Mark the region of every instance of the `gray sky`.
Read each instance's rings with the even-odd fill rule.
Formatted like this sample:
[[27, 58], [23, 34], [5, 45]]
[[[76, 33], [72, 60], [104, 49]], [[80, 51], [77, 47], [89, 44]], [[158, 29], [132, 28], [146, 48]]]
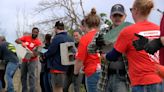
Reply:
[[[27, 24], [32, 24], [32, 23], [44, 18], [47, 15], [36, 15], [34, 14], [34, 10], [37, 6], [39, 1], [42, 1], [40, 0], [1, 0], [0, 7], [0, 27], [1, 28], [6, 31], [5, 36], [6, 34], [7, 40], [8, 40], [13, 43], [16, 38], [15, 29], [16, 31], [16, 24], [17, 19], [16, 17], [19, 10], [19, 13], [23, 11], [25, 11], [25, 14], [28, 19]], [[111, 6], [117, 3], [120, 3], [124, 5], [126, 9], [127, 16], [126, 20], [132, 22], [133, 22], [131, 14], [129, 10], [132, 6], [132, 4], [134, 0], [83, 0], [84, 2], [84, 7], [85, 11], [89, 12], [91, 8], [95, 7], [98, 13], [104, 12], [105, 13], [109, 14], [110, 12]], [[161, 14], [159, 13], [155, 10], [153, 10], [149, 19], [151, 21], [159, 25], [161, 17]], [[155, 9], [159, 8], [160, 9], [164, 11], [164, 7], [163, 5], [164, 1], [162, 0], [154, 0], [155, 4]], [[19, 17], [22, 17], [21, 13]], [[22, 21], [21, 19], [20, 21]]]

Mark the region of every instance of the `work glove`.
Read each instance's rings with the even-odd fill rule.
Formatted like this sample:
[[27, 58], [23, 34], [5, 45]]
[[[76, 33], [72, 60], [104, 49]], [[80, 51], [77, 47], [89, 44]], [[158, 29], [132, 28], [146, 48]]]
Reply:
[[154, 55], [154, 53], [158, 51], [161, 47], [163, 47], [162, 43], [161, 42], [160, 38], [156, 39], [155, 39], [149, 42], [145, 45], [145, 51], [150, 54]]
[[96, 45], [98, 48], [102, 48], [102, 46], [105, 46], [105, 42], [103, 36], [103, 34], [99, 34], [97, 38], [96, 39]]
[[144, 50], [145, 46], [148, 42], [149, 40], [143, 36], [135, 33], [134, 35], [140, 39], [133, 41], [133, 45], [137, 51]]
[[39, 59], [41, 63], [45, 63], [46, 59], [44, 55], [45, 54], [40, 54], [40, 55]]

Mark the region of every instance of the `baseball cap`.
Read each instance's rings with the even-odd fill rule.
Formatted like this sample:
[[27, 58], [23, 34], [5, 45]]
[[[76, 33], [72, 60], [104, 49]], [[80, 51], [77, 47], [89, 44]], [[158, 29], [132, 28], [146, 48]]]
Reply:
[[58, 21], [55, 23], [55, 27], [64, 26], [64, 23], [62, 21]]
[[124, 6], [121, 4], [116, 4], [112, 7], [111, 11], [111, 15], [117, 14], [126, 15], [125, 12]]

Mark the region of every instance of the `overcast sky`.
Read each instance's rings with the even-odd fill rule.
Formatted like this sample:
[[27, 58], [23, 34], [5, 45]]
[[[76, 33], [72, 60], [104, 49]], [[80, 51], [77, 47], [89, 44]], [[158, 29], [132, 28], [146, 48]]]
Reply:
[[[17, 18], [16, 17], [18, 13], [18, 11], [25, 11], [25, 13], [28, 18], [28, 22], [32, 24], [32, 23], [37, 21], [38, 20], [43, 18], [44, 20], [44, 16], [40, 15], [34, 15], [34, 9], [38, 6], [38, 2], [42, 0], [1, 0], [0, 7], [0, 28], [1, 28], [6, 31], [5, 35], [10, 42], [14, 42], [15, 38], [16, 40], [16, 36], [15, 34]], [[128, 21], [133, 22], [129, 8], [132, 7], [132, 4], [134, 0], [83, 0], [84, 2], [84, 7], [85, 11], [89, 12], [92, 7], [94, 7], [96, 8], [98, 13], [104, 12], [105, 13], [109, 14], [110, 12], [111, 6], [117, 3], [120, 3], [124, 5], [125, 6], [127, 15], [128, 15], [126, 19]], [[149, 20], [159, 25], [161, 17], [161, 14], [154, 10], [158, 8], [164, 11], [164, 4], [163, 6], [164, 1], [162, 0], [154, 0], [155, 4], [155, 8], [151, 14]]]

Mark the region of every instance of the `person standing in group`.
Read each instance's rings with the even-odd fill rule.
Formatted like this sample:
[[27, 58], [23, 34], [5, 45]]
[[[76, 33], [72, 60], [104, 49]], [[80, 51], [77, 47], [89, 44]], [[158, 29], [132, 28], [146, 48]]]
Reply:
[[[114, 62], [102, 62], [102, 71], [100, 75], [100, 80], [99, 78], [98, 87], [97, 85], [99, 92], [128, 92], [129, 88], [128, 80], [126, 76], [125, 63], [123, 56], [121, 56], [121, 57], [118, 61]], [[119, 26], [124, 23], [126, 16], [125, 10], [123, 5], [119, 4], [116, 4], [112, 6], [110, 15], [110, 19], [111, 19], [113, 24], [108, 28], [108, 32], [110, 32], [111, 36], [113, 36], [112, 34], [113, 30], [111, 29], [114, 29], [118, 27]], [[114, 45], [111, 45], [111, 49], [112, 47]], [[114, 42], [111, 43], [114, 44], [115, 40]], [[119, 32], [122, 30], [118, 31]], [[114, 35], [117, 36], [119, 35]]]
[[86, 76], [86, 82], [87, 92], [98, 92], [97, 89], [97, 84], [99, 77], [99, 76], [101, 69], [99, 53], [92, 54], [88, 53], [87, 48], [88, 46], [91, 42], [97, 32], [99, 31], [100, 19], [98, 15], [96, 15], [96, 10], [93, 8], [91, 11], [84, 19], [85, 32], [86, 34], [81, 37], [78, 48], [75, 64], [74, 70], [74, 74], [78, 76], [80, 70], [83, 65], [84, 67], [84, 69], [83, 70]]
[[[52, 92], [52, 91], [50, 83], [50, 77], [49, 70], [47, 66], [47, 61], [41, 61], [40, 59], [41, 65], [40, 80], [40, 84], [42, 92]], [[47, 50], [51, 43], [51, 39], [52, 35], [50, 34], [46, 34], [44, 38], [44, 45], [43, 49]]]
[[75, 43], [76, 48], [78, 48], [79, 42], [82, 36], [82, 31], [80, 29], [76, 29], [73, 33], [73, 36]]
[[36, 79], [34, 78], [36, 78], [35, 73], [36, 66], [38, 59], [38, 54], [39, 54], [37, 50], [37, 48], [39, 48], [42, 44], [40, 40], [39, 38], [38, 40], [39, 29], [36, 27], [35, 26], [32, 30], [32, 34], [30, 35], [24, 36], [20, 38], [16, 39], [15, 43], [16, 42], [18, 44], [22, 44], [23, 47], [29, 49], [31, 53], [29, 53], [31, 54], [27, 56], [29, 57], [25, 57], [22, 59], [21, 70], [21, 76], [22, 88], [22, 92], [28, 92], [27, 77], [29, 74], [29, 84], [30, 90], [28, 91], [32, 92], [36, 92], [35, 85], [36, 87], [35, 83]]
[[54, 28], [55, 28], [54, 31], [56, 34], [54, 38], [53, 38], [51, 43], [48, 49], [48, 51], [43, 54], [42, 59], [47, 59], [48, 68], [50, 69], [51, 77], [51, 83], [53, 91], [54, 92], [63, 92], [64, 85], [65, 83], [65, 79], [66, 75], [65, 75], [68, 68], [68, 66], [64, 65], [62, 65], [61, 58], [60, 44], [62, 43], [69, 42], [74, 42], [72, 38], [73, 37], [70, 37], [64, 29], [64, 23], [60, 21], [57, 21]]
[[[82, 76], [75, 76], [73, 75], [74, 73], [73, 74], [74, 70], [74, 65], [69, 65], [68, 69], [66, 73], [66, 78], [64, 87], [63, 92], [68, 92], [69, 86], [70, 88], [70, 86], [72, 82], [74, 87], [74, 92], [80, 92], [80, 86], [82, 78]], [[75, 41], [75, 47], [78, 48], [78, 46], [80, 39], [82, 35], [82, 34], [81, 30], [77, 29], [73, 32], [73, 36]]]
[[[161, 20], [160, 27], [160, 38], [155, 39], [151, 40], [147, 40], [149, 39], [145, 37], [139, 38], [137, 44], [136, 42], [134, 46], [137, 48], [135, 49], [139, 48], [143, 48], [140, 50], [144, 50], [149, 53], [154, 55], [159, 49], [159, 53], [160, 61], [159, 63], [162, 65], [164, 65], [164, 47], [163, 49], [164, 45], [164, 14], [163, 12], [163, 16]], [[140, 42], [144, 43], [141, 45]]]
[[[160, 42], [157, 44], [159, 44], [159, 48], [158, 46], [155, 48], [159, 49], [158, 48], [160, 49], [159, 53], [160, 59], [160, 64], [164, 65], [164, 12], [163, 15], [160, 25], [160, 33], [161, 31], [160, 38]], [[161, 42], [161, 46], [160, 44]], [[150, 43], [150, 45], [151, 45], [151, 44]], [[153, 48], [154, 48], [154, 47], [153, 46]], [[162, 48], [161, 49], [161, 47], [162, 47]]]
[[[162, 80], [158, 74], [157, 73], [156, 65], [155, 63], [159, 61], [158, 58], [153, 55], [151, 55], [147, 53], [143, 50], [139, 51], [134, 48], [133, 43], [136, 43], [133, 41], [137, 41], [138, 37], [135, 37], [141, 35], [145, 37], [150, 37], [154, 38], [155, 37], [159, 37], [160, 33], [159, 28], [160, 27], [153, 23], [148, 21], [148, 16], [150, 13], [154, 5], [152, 0], [135, 0], [132, 8], [130, 8], [135, 24], [129, 26], [123, 29], [120, 33], [114, 45], [114, 47], [111, 51], [106, 54], [102, 54], [101, 56], [109, 61], [115, 61], [123, 54], [125, 54], [128, 60], [128, 68], [131, 85], [132, 88], [132, 92], [163, 92], [162, 89]], [[101, 43], [100, 39], [99, 40]]]
[[15, 92], [14, 88], [13, 77], [19, 65], [19, 60], [16, 53], [16, 49], [14, 45], [6, 41], [5, 37], [4, 36], [0, 36], [0, 56], [4, 61], [6, 64], [6, 68], [5, 73], [7, 85], [7, 92]]

